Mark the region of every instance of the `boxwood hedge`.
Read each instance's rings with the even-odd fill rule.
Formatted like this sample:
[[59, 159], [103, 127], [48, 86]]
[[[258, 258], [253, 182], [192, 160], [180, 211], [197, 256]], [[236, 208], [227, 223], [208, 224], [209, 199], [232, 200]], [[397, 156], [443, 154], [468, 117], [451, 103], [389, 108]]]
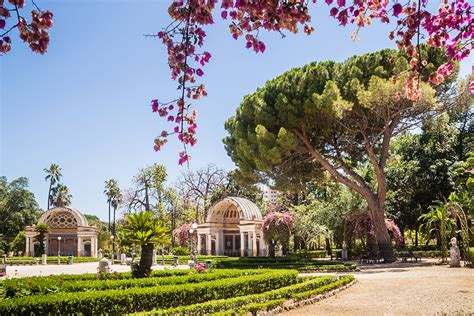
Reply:
[[14, 279], [6, 280], [0, 284], [0, 288], [4, 289], [3, 293], [3, 298], [7, 298], [56, 293], [61, 292], [77, 292], [97, 290], [119, 289], [123, 289], [135, 287], [147, 287], [188, 283], [196, 283], [226, 278], [231, 278], [246, 275], [264, 274], [267, 270], [214, 270], [203, 273], [189, 273], [185, 275], [177, 275], [166, 277], [161, 276], [136, 279], [102, 280], [97, 279], [93, 280], [80, 280], [76, 281], [72, 280], [67, 281], [47, 278], [38, 278], [33, 281], [26, 281], [19, 279]]
[[338, 278], [333, 276], [315, 277], [300, 279], [300, 283], [295, 284], [258, 294], [254, 294], [226, 299], [224, 299], [167, 309], [156, 310], [145, 313], [140, 313], [140, 315], [226, 315], [244, 314], [248, 312], [254, 312], [258, 310], [266, 310], [275, 308], [287, 300], [296, 298], [301, 299], [306, 298], [326, 292], [351, 282], [355, 278], [350, 275]]
[[141, 288], [131, 288], [118, 290], [90, 291], [71, 293], [57, 293], [53, 295], [40, 295], [4, 300], [0, 301], [0, 315], [19, 315], [32, 314], [36, 315], [97, 314], [119, 314], [156, 309], [163, 309], [213, 300], [248, 295], [252, 293], [262, 293], [297, 283], [297, 271], [291, 270], [279, 270], [277, 271], [267, 271], [263, 273], [254, 275], [246, 275], [234, 278], [209, 281], [191, 284], [170, 285]]

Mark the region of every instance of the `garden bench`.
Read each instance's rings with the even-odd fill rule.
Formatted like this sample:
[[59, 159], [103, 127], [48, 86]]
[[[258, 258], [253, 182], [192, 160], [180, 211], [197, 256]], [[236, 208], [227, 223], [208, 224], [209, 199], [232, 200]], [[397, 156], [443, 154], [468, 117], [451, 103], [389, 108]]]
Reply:
[[411, 249], [404, 251], [398, 254], [398, 256], [403, 262], [407, 262], [409, 258], [412, 263], [413, 259], [417, 262], [419, 258], [421, 262], [421, 258], [415, 254]]
[[365, 255], [364, 255], [360, 258], [359, 263], [377, 263], [383, 260], [383, 258], [378, 255], [380, 254], [375, 255], [371, 254], [367, 254]]

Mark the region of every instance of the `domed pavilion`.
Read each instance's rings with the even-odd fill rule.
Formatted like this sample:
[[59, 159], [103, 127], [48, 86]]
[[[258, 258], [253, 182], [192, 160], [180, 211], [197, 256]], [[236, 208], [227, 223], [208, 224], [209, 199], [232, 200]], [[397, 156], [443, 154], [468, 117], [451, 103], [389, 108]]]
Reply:
[[[65, 256], [90, 257], [97, 257], [98, 237], [96, 225], [90, 226], [87, 220], [79, 210], [67, 206], [65, 207], [55, 207], [50, 209], [42, 214], [38, 222], [46, 224], [49, 228], [49, 232], [46, 236], [45, 243], [45, 253], [49, 256], [57, 256], [60, 250], [60, 255]], [[34, 238], [37, 234], [35, 231], [35, 225], [25, 227], [26, 243], [26, 256], [34, 256], [38, 249], [39, 244]]]
[[198, 254], [237, 256], [261, 256], [266, 254], [266, 245], [263, 239], [262, 224], [263, 226], [262, 214], [258, 207], [252, 202], [244, 198], [236, 197], [226, 197], [213, 205], [209, 211], [205, 222], [197, 225], [197, 235], [198, 239], [197, 248]]

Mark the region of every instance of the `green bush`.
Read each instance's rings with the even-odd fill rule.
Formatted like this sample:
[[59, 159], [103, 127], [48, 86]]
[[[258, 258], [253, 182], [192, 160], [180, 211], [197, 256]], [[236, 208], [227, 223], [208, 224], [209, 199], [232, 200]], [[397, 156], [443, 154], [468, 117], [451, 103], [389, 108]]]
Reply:
[[[41, 257], [8, 257], [7, 260], [7, 265], [20, 265], [35, 264], [35, 262], [41, 263]], [[88, 257], [74, 257], [73, 255], [73, 263], [96, 262], [100, 260], [98, 258]], [[56, 256], [48, 256], [47, 259], [47, 264], [57, 264], [58, 262], [58, 257]], [[68, 262], [68, 256], [61, 256], [60, 259], [61, 264], [67, 264]]]
[[295, 256], [301, 258], [325, 258], [327, 255], [327, 251], [325, 250], [311, 250], [307, 251], [303, 250], [298, 250], [292, 254]]
[[[24, 283], [33, 282], [31, 283], [42, 282], [49, 282], [70, 281], [93, 280], [98, 280], [100, 279], [98, 274], [90, 273], [84, 274], [64, 274], [44, 276], [22, 277], [24, 278], [7, 279], [0, 283], [0, 287], [4, 286], [10, 282], [17, 283], [17, 282]], [[156, 278], [159, 277], [168, 277], [173, 276], [188, 275], [194, 272], [191, 270], [152, 270], [150, 277]], [[102, 277], [109, 280], [114, 280], [131, 279], [132, 277], [130, 272], [119, 273], [115, 272], [113, 273], [106, 274]]]
[[353, 281], [355, 276], [349, 275], [346, 276], [344, 276], [340, 279], [332, 283], [323, 286], [319, 288], [309, 290], [295, 294], [293, 297], [296, 300], [304, 300], [309, 299], [313, 297], [327, 292], [345, 285]]
[[120, 290], [90, 291], [74, 293], [57, 293], [53, 295], [41, 295], [3, 300], [0, 306], [0, 315], [19, 315], [32, 314], [37, 315], [94, 314], [120, 314], [138, 311], [144, 311], [156, 308], [167, 308], [225, 298], [247, 295], [251, 293], [260, 293], [286, 286], [297, 282], [297, 271], [281, 270], [279, 271], [270, 271], [260, 274], [243, 276], [230, 279], [217, 280], [192, 284], [168, 285], [143, 288], [132, 288]]
[[241, 258], [237, 260], [227, 260], [219, 262], [215, 265], [219, 268], [248, 269], [262, 268], [277, 269], [296, 269], [299, 271], [350, 271], [357, 268], [356, 264], [340, 262], [340, 261], [319, 260], [309, 259], [293, 260], [287, 257], [284, 257], [273, 259], [265, 257], [251, 257], [247, 258]]
[[173, 255], [182, 256], [189, 256], [190, 254], [190, 250], [185, 247], [174, 247], [172, 251]]
[[190, 273], [186, 275], [171, 276], [165, 277], [154, 277], [135, 279], [105, 280], [81, 280], [75, 281], [71, 280], [67, 281], [47, 278], [39, 279], [32, 281], [17, 280], [13, 279], [7, 280], [0, 285], [4, 290], [4, 298], [21, 297], [25, 296], [63, 292], [76, 292], [97, 290], [124, 289], [134, 287], [140, 288], [145, 287], [190, 283], [196, 283], [226, 278], [231, 278], [246, 275], [252, 275], [264, 273], [267, 270], [216, 270], [203, 273]]
[[[275, 308], [279, 304], [274, 305], [272, 302], [278, 301], [282, 303], [286, 300], [294, 298], [297, 293], [304, 293], [316, 290], [322, 288], [326, 291], [348, 283], [355, 278], [352, 276], [346, 276], [339, 278], [331, 276], [326, 276], [322, 277], [311, 277], [299, 278], [299, 283], [291, 285], [259, 294], [255, 294], [227, 299], [224, 299], [174, 308], [163, 310], [154, 310], [143, 315], [206, 315], [210, 314], [215, 315], [228, 315], [243, 314], [250, 311], [261, 308], [262, 310]], [[333, 284], [337, 284], [331, 287], [325, 287]], [[249, 307], [249, 309], [242, 308]]]

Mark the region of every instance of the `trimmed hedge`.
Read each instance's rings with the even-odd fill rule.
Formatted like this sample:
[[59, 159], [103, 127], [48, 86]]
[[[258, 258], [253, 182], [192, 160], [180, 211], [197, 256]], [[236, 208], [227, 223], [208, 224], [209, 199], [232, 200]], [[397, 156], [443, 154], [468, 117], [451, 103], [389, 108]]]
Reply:
[[[116, 272], [106, 274], [101, 277], [99, 277], [97, 273], [71, 274], [61, 274], [45, 276], [38, 276], [26, 277], [4, 280], [3, 282], [34, 282], [46, 280], [60, 281], [58, 280], [67, 281], [96, 280], [102, 279], [115, 280], [132, 279], [131, 272], [124, 272], [120, 273]], [[193, 273], [193, 271], [188, 269], [185, 270], [178, 269], [174, 270], [152, 270], [149, 277], [167, 277], [174, 276], [187, 275]]]
[[0, 304], [0, 315], [19, 315], [32, 314], [37, 315], [94, 314], [120, 314], [138, 311], [144, 311], [156, 308], [167, 308], [207, 301], [246, 295], [253, 293], [261, 293], [293, 284], [297, 282], [297, 271], [286, 270], [270, 271], [260, 274], [193, 284], [172, 285], [143, 288], [132, 288], [121, 290], [94, 291], [74, 293], [58, 293], [54, 295], [41, 295], [4, 300]]
[[196, 304], [163, 310], [156, 310], [140, 314], [144, 315], [206, 315], [210, 314], [215, 315], [227, 315], [244, 314], [248, 312], [255, 312], [259, 310], [266, 310], [275, 308], [280, 305], [285, 301], [293, 298], [299, 293], [308, 293], [304, 295], [307, 295], [321, 292], [325, 292], [351, 282], [354, 278], [352, 275], [339, 278], [331, 276], [318, 277], [300, 278], [300, 283], [295, 284], [263, 293], [231, 298]]
[[[7, 265], [15, 265], [36, 264], [36, 259], [40, 265], [42, 258], [40, 257], [9, 257], [5, 260]], [[73, 256], [73, 263], [97, 262], [101, 259], [90, 257], [77, 257]], [[58, 256], [47, 256], [47, 264], [57, 264], [58, 260]], [[61, 264], [67, 264], [68, 260], [68, 256], [61, 256], [60, 259]]]
[[313, 289], [295, 294], [293, 298], [298, 301], [309, 299], [315, 296], [320, 295], [324, 293], [340, 287], [345, 285], [351, 282], [355, 279], [353, 275], [348, 275], [342, 277], [338, 280], [332, 283], [323, 286], [319, 288]]
[[346, 263], [338, 261], [320, 260], [303, 260], [295, 261], [290, 259], [292, 258], [282, 257], [285, 259], [280, 259], [280, 258], [273, 260], [269, 258], [260, 258], [256, 257], [251, 259], [250, 258], [235, 260], [228, 260], [217, 263], [218, 268], [254, 269], [257, 268], [282, 269], [296, 269], [299, 271], [349, 271], [357, 269], [357, 265], [352, 263]]
[[68, 281], [44, 278], [26, 282], [18, 279], [10, 279], [0, 284], [0, 288], [4, 288], [4, 298], [8, 298], [64, 292], [80, 292], [85, 291], [118, 289], [137, 288], [149, 287], [163, 285], [172, 285], [188, 283], [196, 283], [220, 279], [237, 277], [245, 275], [253, 275], [268, 272], [268, 270], [215, 270], [213, 271], [198, 274], [194, 273], [185, 275], [163, 277], [163, 276], [135, 279], [107, 280], [88, 280]]
[[325, 250], [307, 250], [309, 251], [302, 250], [298, 250], [291, 255], [302, 258], [323, 258], [327, 257], [327, 251]]

